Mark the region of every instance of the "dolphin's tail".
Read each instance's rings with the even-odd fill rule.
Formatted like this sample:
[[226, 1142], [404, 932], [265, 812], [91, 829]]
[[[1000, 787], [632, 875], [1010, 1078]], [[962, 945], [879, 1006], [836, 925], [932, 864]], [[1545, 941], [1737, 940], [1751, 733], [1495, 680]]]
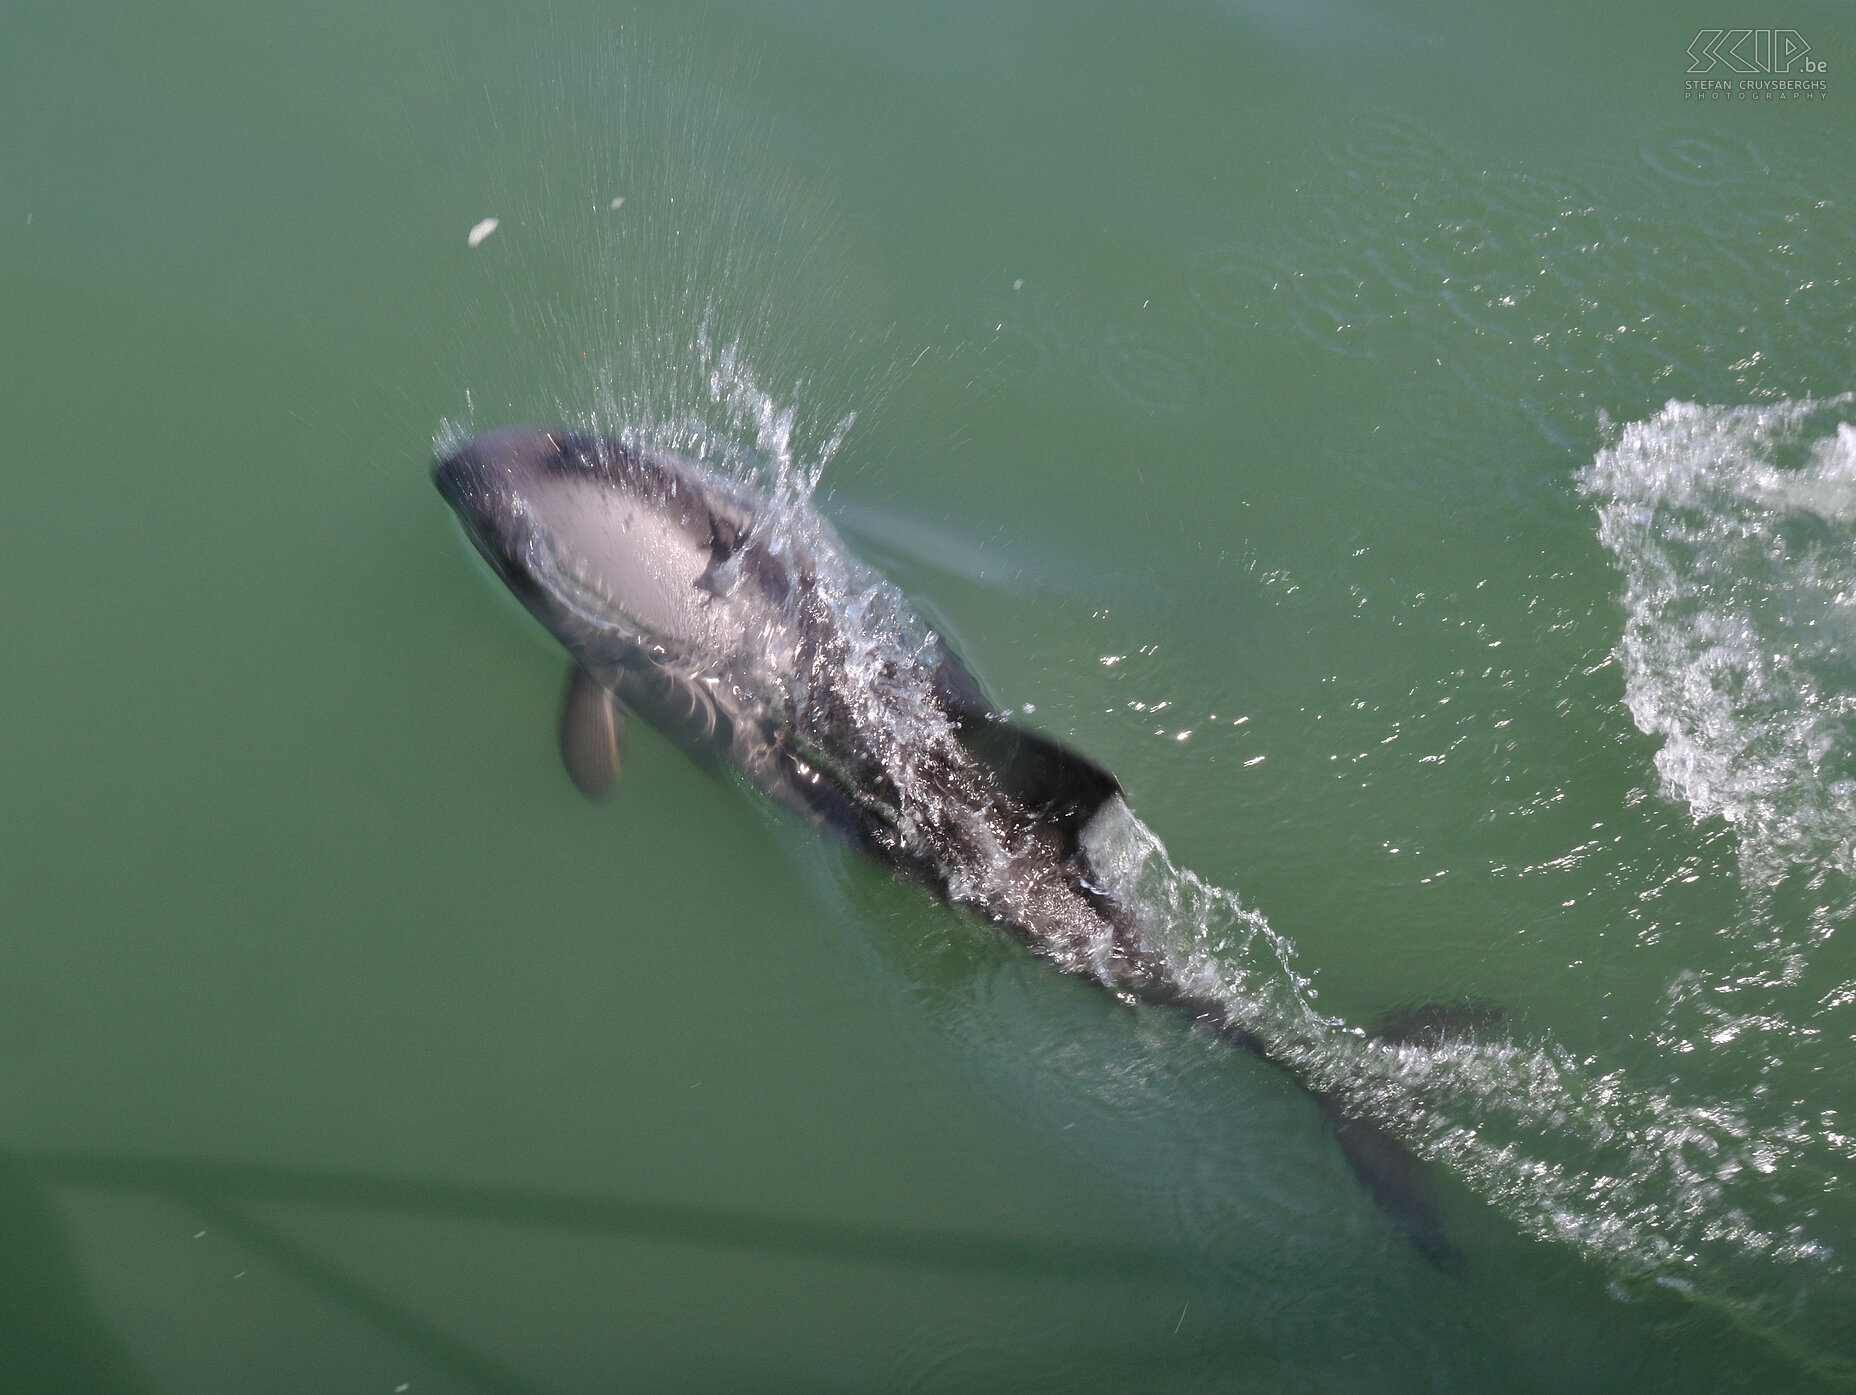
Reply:
[[1311, 1084], [1292, 1063], [1284, 1060], [1265, 1040], [1233, 1018], [1228, 1007], [1212, 1000], [1194, 999], [1162, 989], [1145, 995], [1153, 1000], [1182, 1009], [1195, 1019], [1285, 1072], [1312, 1097], [1319, 1106], [1348, 1165], [1375, 1203], [1426, 1260], [1443, 1272], [1456, 1273], [1462, 1268], [1462, 1254], [1448, 1238], [1432, 1167], [1381, 1124]]
[[[1351, 1169], [1386, 1214], [1433, 1266], [1453, 1274], [1462, 1268], [1462, 1256], [1445, 1233], [1432, 1168], [1383, 1127], [1303, 1082], [1320, 1106]], [[1473, 999], [1457, 1002], [1434, 1002], [1394, 1009], [1382, 1018], [1374, 1037], [1382, 1042], [1440, 1049], [1451, 1041], [1478, 1036], [1503, 1018], [1500, 1007]]]
[[1351, 1170], [1386, 1215], [1427, 1261], [1443, 1272], [1456, 1273], [1462, 1269], [1463, 1257], [1446, 1234], [1431, 1167], [1382, 1126], [1350, 1111], [1329, 1096], [1311, 1089]]

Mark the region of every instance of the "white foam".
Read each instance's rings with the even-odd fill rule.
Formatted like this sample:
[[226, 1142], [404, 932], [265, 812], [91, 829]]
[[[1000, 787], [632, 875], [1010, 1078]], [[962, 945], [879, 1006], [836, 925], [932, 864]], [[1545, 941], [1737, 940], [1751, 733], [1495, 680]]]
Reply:
[[1641, 731], [1664, 739], [1655, 764], [1666, 794], [1686, 802], [1697, 818], [1722, 817], [1737, 827], [1743, 879], [1767, 885], [1792, 866], [1829, 867], [1856, 876], [1856, 500], [1856, 437], [1845, 397], [1726, 408], [1670, 401], [1654, 418], [1628, 425], [1582, 475], [1583, 488], [1598, 501], [1599, 536], [1624, 574], [1627, 618], [1619, 649], [1630, 712]]

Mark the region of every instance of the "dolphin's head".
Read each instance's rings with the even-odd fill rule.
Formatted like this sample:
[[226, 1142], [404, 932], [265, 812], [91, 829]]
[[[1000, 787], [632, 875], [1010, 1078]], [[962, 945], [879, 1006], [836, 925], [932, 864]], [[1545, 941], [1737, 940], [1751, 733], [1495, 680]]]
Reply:
[[733, 551], [750, 525], [744, 502], [716, 478], [690, 462], [643, 453], [616, 441], [558, 429], [512, 427], [478, 436], [434, 460], [434, 482], [484, 559], [537, 617], [569, 645], [588, 628], [614, 630], [670, 652], [692, 653], [718, 639], [711, 610], [713, 567]]

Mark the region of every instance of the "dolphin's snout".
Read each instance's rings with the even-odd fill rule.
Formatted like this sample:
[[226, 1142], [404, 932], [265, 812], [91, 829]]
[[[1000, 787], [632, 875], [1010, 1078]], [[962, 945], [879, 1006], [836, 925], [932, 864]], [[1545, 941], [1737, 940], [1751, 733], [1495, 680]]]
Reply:
[[533, 471], [524, 470], [525, 461], [508, 448], [513, 433], [497, 433], [468, 440], [454, 449], [436, 454], [432, 466], [433, 485], [452, 511], [465, 536], [489, 565], [519, 596], [528, 597], [536, 588], [526, 560], [532, 535], [528, 490]]
[[496, 531], [510, 512], [511, 481], [498, 468], [495, 459], [487, 458], [477, 442], [471, 441], [461, 448], [435, 458], [432, 467], [432, 478], [437, 491], [470, 532]]
[[456, 456], [434, 458], [432, 466], [432, 476], [435, 487], [446, 502], [455, 508], [459, 501], [461, 491], [456, 475]]
[[454, 508], [501, 513], [508, 504], [548, 478], [550, 467], [560, 454], [554, 435], [531, 427], [508, 427], [474, 437], [435, 457], [432, 469], [436, 488]]
[[432, 477], [434, 485], [471, 541], [495, 566], [507, 543], [504, 527], [508, 512], [492, 489], [488, 488], [483, 461], [471, 444], [463, 448], [435, 458], [432, 465]]
[[441, 496], [455, 509], [460, 508], [465, 500], [470, 482], [474, 475], [469, 458], [471, 453], [468, 448], [435, 457], [432, 466], [432, 476], [434, 484]]

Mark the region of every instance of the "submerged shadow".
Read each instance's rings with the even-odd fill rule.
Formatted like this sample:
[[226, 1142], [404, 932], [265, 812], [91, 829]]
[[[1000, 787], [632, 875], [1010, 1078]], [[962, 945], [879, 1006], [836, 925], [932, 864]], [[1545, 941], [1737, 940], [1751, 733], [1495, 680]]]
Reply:
[[95, 1153], [45, 1152], [0, 1155], [0, 1341], [0, 1367], [26, 1378], [7, 1388], [46, 1394], [138, 1395], [148, 1387], [91, 1305], [45, 1191], [48, 1185], [149, 1196], [183, 1204], [321, 1296], [364, 1319], [445, 1370], [494, 1395], [540, 1395], [543, 1388], [512, 1367], [449, 1332], [247, 1209], [268, 1204], [369, 1211], [401, 1218], [441, 1218], [656, 1243], [741, 1249], [798, 1258], [1047, 1280], [1187, 1283], [1194, 1271], [1185, 1258], [1160, 1247], [935, 1233], [896, 1227], [768, 1216], [744, 1210], [628, 1200], [600, 1195], [253, 1164]]
[[601, 1195], [253, 1164], [86, 1153], [27, 1153], [17, 1159], [47, 1181], [80, 1188], [159, 1194], [208, 1211], [248, 1203], [324, 1206], [407, 1216], [450, 1218], [673, 1244], [725, 1247], [814, 1259], [1045, 1279], [1126, 1281], [1189, 1280], [1195, 1272], [1185, 1257], [1165, 1248], [1079, 1239], [1037, 1239], [934, 1232], [882, 1225], [773, 1216], [740, 1209], [624, 1199]]
[[150, 1388], [125, 1348], [96, 1310], [71, 1251], [70, 1240], [35, 1170], [0, 1152], [0, 1356], [0, 1378], [7, 1390], [29, 1395], [139, 1395]]

